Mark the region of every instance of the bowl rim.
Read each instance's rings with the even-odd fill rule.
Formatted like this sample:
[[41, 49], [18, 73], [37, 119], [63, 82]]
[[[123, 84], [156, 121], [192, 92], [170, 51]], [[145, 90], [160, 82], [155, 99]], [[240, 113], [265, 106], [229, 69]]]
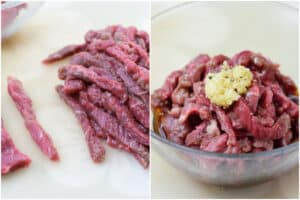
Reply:
[[[297, 150], [299, 147], [299, 141], [293, 143], [286, 146], [274, 149], [270, 151], [266, 151], [255, 153], [249, 153], [231, 154], [219, 153], [204, 151], [199, 149], [195, 149], [182, 145], [175, 143], [160, 136], [151, 129], [150, 128], [151, 136], [151, 140], [153, 139], [168, 145], [169, 146], [173, 148], [200, 156], [214, 157], [215, 158], [242, 159], [256, 158], [263, 157], [276, 156], [288, 153]], [[174, 6], [169, 7], [159, 12], [153, 16], [151, 18], [151, 23], [152, 23], [161, 17], [166, 14], [168, 14], [180, 8], [182, 8], [189, 5], [199, 3], [204, 3], [202, 2], [198, 2], [192, 1], [194, 2], [186, 2], [180, 3]], [[272, 1], [267, 3], [279, 5], [290, 9], [297, 12], [298, 8], [284, 2], [274, 2]], [[209, 2], [212, 3], [218, 3], [216, 2]], [[152, 146], [152, 142], [151, 142], [151, 146]]]
[[[183, 7], [188, 6], [192, 4], [210, 3], [221, 3], [217, 1], [208, 2], [194, 1], [188, 1], [186, 2], [178, 3], [178, 4], [168, 7], [167, 8], [162, 10], [155, 14], [156, 15], [151, 16], [151, 23], [166, 14], [172, 13], [171, 12]], [[290, 9], [294, 11], [298, 11], [299, 10], [298, 7], [292, 5], [285, 2], [277, 1], [267, 1], [269, 2], [264, 2], [264, 4], [267, 3], [282, 6]], [[235, 1], [223, 2], [226, 3], [239, 3], [239, 1], [235, 2]], [[250, 1], [249, 3], [251, 3]]]
[[11, 8], [16, 7], [25, 3], [24, 1], [8, 1], [2, 4], [1, 5], [1, 10], [3, 10]]

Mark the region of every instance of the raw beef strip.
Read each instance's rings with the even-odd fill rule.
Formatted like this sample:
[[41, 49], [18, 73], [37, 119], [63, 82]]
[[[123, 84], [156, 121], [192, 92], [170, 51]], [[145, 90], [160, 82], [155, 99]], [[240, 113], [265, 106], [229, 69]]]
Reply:
[[127, 55], [119, 48], [115, 46], [113, 46], [106, 49], [106, 50], [109, 55], [113, 56], [117, 59], [124, 64], [124, 66], [127, 71], [132, 77], [143, 89], [148, 90], [149, 88], [149, 70], [148, 70], [145, 68], [141, 67], [127, 57]]
[[31, 162], [30, 158], [26, 155], [20, 152], [15, 146], [12, 140], [6, 130], [3, 126], [3, 123], [1, 126], [1, 172], [2, 174], [6, 174], [20, 168], [27, 167]]
[[83, 81], [78, 79], [69, 79], [64, 82], [64, 86], [63, 89], [64, 93], [69, 94], [67, 95], [72, 94], [73, 94], [78, 92], [83, 89], [84, 89], [85, 85]]
[[129, 137], [129, 135], [128, 131], [121, 126], [116, 118], [110, 114], [105, 112], [103, 109], [97, 107], [89, 102], [88, 98], [86, 93], [82, 91], [81, 93], [80, 91], [80, 97], [79, 99], [81, 104], [85, 109], [90, 117], [97, 122], [100, 127], [106, 132], [106, 134], [111, 136], [130, 148], [132, 152], [136, 153], [137, 154], [143, 158], [148, 161], [146, 166], [145, 164], [145, 169], [148, 165], [149, 159], [149, 153], [146, 147], [143, 145], [137, 142], [136, 139]]
[[85, 44], [82, 44], [78, 45], [69, 45], [48, 56], [47, 58], [43, 60], [43, 63], [48, 64], [62, 59], [66, 57], [74, 54], [81, 51], [85, 48], [86, 45]]
[[28, 97], [23, 88], [22, 83], [18, 80], [12, 77], [8, 77], [7, 82], [8, 80], [8, 92], [16, 105], [17, 108], [21, 114], [24, 120], [26, 128], [27, 128], [36, 144], [37, 144], [43, 153], [52, 160], [54, 161], [58, 161], [59, 160], [59, 156], [56, 149], [53, 144], [51, 139], [49, 136], [41, 126], [37, 120], [34, 112], [32, 106], [32, 102], [30, 98]]
[[63, 86], [57, 86], [56, 89], [57, 92], [60, 96], [63, 101], [71, 108], [74, 113], [84, 132], [86, 141], [88, 145], [90, 154], [94, 162], [101, 162], [104, 158], [105, 154], [105, 150], [100, 141], [100, 138], [98, 138], [95, 131], [91, 125], [91, 124], [86, 113], [82, 108], [75, 98], [72, 97], [67, 95], [63, 92]]
[[91, 70], [79, 65], [70, 65], [59, 69], [60, 78], [61, 77], [68, 77], [66, 76], [76, 77], [83, 80], [94, 83], [101, 88], [110, 91], [110, 92], [124, 101], [127, 99], [127, 93], [122, 84], [116, 81], [107, 78], [103, 76], [99, 76], [98, 74]]
[[130, 110], [138, 121], [146, 128], [149, 128], [149, 110], [147, 106], [138, 98], [133, 96], [130, 96], [129, 98], [128, 105]]
[[102, 107], [111, 112], [115, 115], [122, 126], [128, 130], [131, 136], [136, 138], [140, 143], [147, 145], [149, 145], [149, 135], [140, 130], [138, 124], [135, 120], [130, 112], [126, 106], [120, 103], [116, 97], [107, 92], [103, 92], [98, 88], [94, 85], [93, 85], [88, 88], [88, 95], [90, 99], [94, 104], [98, 104]]

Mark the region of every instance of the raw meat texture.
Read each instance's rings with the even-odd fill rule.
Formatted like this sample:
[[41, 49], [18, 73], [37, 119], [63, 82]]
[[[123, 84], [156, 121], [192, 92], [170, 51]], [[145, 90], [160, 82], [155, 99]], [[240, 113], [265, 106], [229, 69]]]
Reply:
[[98, 74], [91, 70], [82, 66], [78, 65], [70, 65], [59, 69], [61, 70], [60, 71], [61, 77], [72, 77], [77, 78], [81, 80], [83, 80], [87, 82], [94, 83], [101, 88], [109, 91], [119, 98], [123, 101], [125, 101], [127, 97], [127, 94], [125, 88], [123, 88], [122, 84], [116, 81], [103, 76], [99, 76]]
[[[297, 87], [295, 83], [288, 77], [280, 73], [279, 69], [279, 65], [274, 63], [260, 54], [249, 51], [243, 51], [230, 58], [223, 55], [218, 55], [211, 58], [205, 54], [201, 54], [194, 59], [182, 69], [174, 71], [167, 77], [163, 86], [155, 91], [151, 97], [151, 105], [154, 112], [154, 127], [156, 132], [160, 133], [162, 137], [166, 137], [170, 141], [190, 147], [206, 151], [224, 153], [252, 153], [271, 150], [278, 147], [285, 146], [297, 140], [299, 132], [298, 124], [299, 110], [299, 101]], [[205, 78], [208, 72], [219, 72], [224, 61], [228, 63], [229, 66], [242, 65], [250, 69], [253, 74], [253, 78], [252, 83], [247, 92], [229, 107], [225, 109], [214, 104], [212, 104], [205, 94]]]
[[61, 67], [58, 72], [59, 79], [64, 80], [64, 84], [55, 88], [65, 102], [73, 111], [85, 134], [87, 143], [89, 147], [92, 159], [97, 162], [103, 159], [104, 155], [104, 149], [98, 141], [103, 139], [110, 147], [129, 152], [143, 167], [147, 168], [149, 164], [149, 71], [150, 67], [149, 54], [149, 37], [146, 32], [137, 30], [135, 27], [125, 27], [118, 25], [113, 25], [100, 30], [91, 30], [86, 33], [84, 39], [84, 44], [78, 45], [69, 45], [48, 56], [43, 63], [48, 64], [63, 59], [68, 56], [71, 56], [69, 64]]
[[7, 174], [11, 172], [20, 168], [26, 167], [31, 163], [31, 159], [26, 155], [20, 152], [16, 147], [8, 133], [2, 123], [1, 128], [1, 174]]
[[75, 53], [80, 51], [85, 48], [85, 45], [71, 45], [67, 46], [57, 52], [54, 53], [48, 56], [48, 58], [47, 58], [43, 61], [45, 64], [50, 63], [55, 61], [60, 60], [68, 56], [75, 54]]
[[100, 162], [104, 159], [105, 151], [105, 150], [101, 143], [100, 139], [97, 135], [94, 128], [91, 124], [89, 119], [84, 109], [80, 106], [79, 102], [74, 98], [70, 96], [67, 96], [63, 90], [63, 86], [58, 86], [57, 85], [56, 90], [59, 95], [64, 101], [72, 110], [74, 113], [84, 132], [86, 141], [88, 145], [90, 154], [94, 162]]
[[24, 91], [22, 83], [18, 80], [12, 77], [8, 77], [7, 82], [8, 80], [8, 92], [22, 116], [24, 120], [25, 125], [27, 129], [31, 135], [32, 138], [39, 147], [44, 154], [50, 159], [54, 161], [58, 161], [59, 160], [59, 156], [57, 151], [53, 144], [53, 143], [50, 137], [37, 121], [36, 116], [33, 110], [32, 102], [31, 100]]
[[[90, 102], [86, 93], [85, 92], [81, 92], [79, 100], [80, 100], [81, 104], [92, 119], [96, 121], [103, 131], [105, 131], [107, 135], [110, 135], [129, 147], [132, 151], [138, 154], [147, 160], [149, 159], [149, 153], [144, 145], [140, 144], [137, 140], [132, 138], [126, 129], [119, 124], [117, 119], [113, 116], [102, 109], [98, 107], [91, 103]], [[145, 166], [143, 167], [149, 167], [147, 166], [149, 165]]]
[[148, 133], [144, 133], [139, 129], [138, 124], [127, 107], [127, 106], [121, 104], [114, 96], [107, 92], [101, 92], [101, 90], [94, 85], [93, 85], [88, 88], [87, 92], [89, 97], [94, 104], [97, 104], [107, 110], [113, 113], [117, 118], [120, 124], [121, 124], [129, 131], [130, 135], [130, 136], [135, 138], [141, 143], [147, 145], [149, 145], [149, 137]]
[[128, 103], [129, 109], [134, 116], [136, 120], [140, 122], [145, 128], [149, 128], [149, 110], [145, 104], [138, 98], [130, 95]]

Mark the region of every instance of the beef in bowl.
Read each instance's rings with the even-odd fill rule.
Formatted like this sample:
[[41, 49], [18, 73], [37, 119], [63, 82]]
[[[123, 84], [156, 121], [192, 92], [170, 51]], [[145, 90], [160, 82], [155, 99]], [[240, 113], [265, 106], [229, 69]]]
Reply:
[[231, 58], [221, 55], [210, 57], [204, 54], [199, 55], [182, 69], [174, 71], [168, 76], [163, 86], [153, 93], [151, 103], [154, 114], [154, 131], [172, 142], [192, 148], [211, 152], [235, 154], [242, 153], [255, 153], [270, 150], [288, 145], [298, 140], [298, 117], [299, 113], [298, 98], [298, 93], [296, 85], [290, 78], [282, 74], [279, 70], [279, 65], [260, 54], [249, 51], [242, 51]]

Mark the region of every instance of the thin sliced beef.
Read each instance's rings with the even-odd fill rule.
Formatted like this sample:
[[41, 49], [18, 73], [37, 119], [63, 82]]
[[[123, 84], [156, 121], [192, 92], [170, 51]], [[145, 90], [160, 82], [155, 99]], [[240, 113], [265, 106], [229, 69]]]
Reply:
[[234, 111], [238, 118], [239, 118], [240, 122], [245, 129], [255, 137], [259, 139], [262, 139], [273, 140], [281, 138], [289, 129], [291, 125], [289, 124], [291, 123], [290, 116], [286, 114], [282, 114], [278, 119], [276, 123], [271, 127], [264, 126], [257, 117], [251, 115], [250, 110], [250, 109], [244, 101], [245, 100], [241, 99], [235, 104]]
[[22, 83], [18, 80], [12, 77], [8, 77], [7, 82], [8, 80], [8, 92], [22, 116], [26, 127], [30, 133], [32, 138], [39, 147], [44, 154], [52, 160], [56, 161], [59, 160], [59, 156], [55, 147], [54, 146], [50, 137], [37, 121], [36, 116], [33, 110], [32, 103], [31, 99], [28, 97], [23, 88]]
[[131, 136], [131, 137], [135, 137], [140, 143], [147, 145], [149, 144], [149, 136], [148, 134], [141, 131], [137, 123], [130, 112], [128, 108], [120, 103], [117, 98], [116, 98], [109, 93], [107, 92], [103, 92], [98, 88], [94, 86], [90, 86], [88, 89], [88, 95], [92, 102], [99, 105], [107, 110], [111, 112], [116, 116], [119, 121], [119, 123], [123, 125], [129, 132]]
[[80, 105], [78, 101], [74, 98], [65, 94], [63, 90], [63, 86], [57, 86], [56, 89], [57, 92], [63, 101], [71, 108], [74, 113], [84, 132], [86, 141], [87, 142], [90, 154], [91, 157], [94, 162], [101, 162], [104, 158], [105, 154], [105, 150], [102, 144], [101, 143], [100, 139], [97, 135], [85, 111]]
[[195, 115], [196, 114], [202, 120], [209, 120], [211, 117], [211, 113], [208, 107], [204, 105], [200, 105], [196, 103], [188, 102], [182, 108], [181, 113], [179, 119], [180, 123], [184, 123], [188, 120], [191, 115]]
[[[143, 145], [139, 143], [134, 139], [130, 137], [129, 138], [130, 133], [128, 133], [126, 129], [118, 123], [118, 120], [113, 116], [102, 109], [98, 107], [97, 107], [89, 102], [87, 95], [84, 91], [80, 93], [80, 97], [79, 99], [81, 104], [85, 109], [88, 114], [92, 119], [96, 121], [101, 128], [107, 135], [111, 135], [111, 136], [130, 148], [132, 152], [136, 153], [137, 154], [143, 158], [148, 161], [149, 159], [149, 153], [146, 147]], [[145, 168], [148, 167], [148, 162], [144, 166]]]
[[[105, 141], [111, 147], [129, 152], [146, 168], [149, 164], [149, 70], [150, 66], [149, 55], [149, 37], [146, 32], [137, 30], [135, 27], [125, 27], [118, 25], [112, 25], [100, 30], [91, 30], [86, 33], [84, 37], [85, 43], [81, 45], [70, 45], [52, 54], [44, 60], [45, 65], [72, 55], [69, 64], [60, 68], [58, 72], [59, 79], [64, 80], [64, 86], [59, 86], [56, 88], [61, 97], [72, 109], [85, 134], [86, 139], [92, 159], [96, 162], [101, 161], [104, 155], [104, 150], [100, 143], [100, 139]], [[90, 90], [94, 87], [94, 91]]]
[[7, 174], [13, 171], [21, 168], [26, 167], [31, 163], [31, 159], [26, 155], [19, 151], [16, 147], [13, 141], [6, 130], [2, 123], [1, 128], [1, 174]]
[[149, 128], [149, 111], [148, 106], [145, 105], [139, 98], [132, 96], [129, 97], [128, 105], [129, 109], [134, 116], [136, 120], [138, 120], [145, 128]]
[[250, 108], [252, 113], [255, 113], [257, 108], [257, 106], [259, 102], [260, 97], [262, 92], [260, 88], [259, 88], [257, 84], [253, 83], [252, 86], [253, 87], [250, 87], [245, 97], [246, 101]]
[[61, 78], [63, 78], [69, 76], [78, 78], [91, 83], [94, 83], [101, 88], [105, 90], [109, 91], [117, 97], [124, 101], [127, 99], [127, 94], [126, 90], [122, 85], [122, 84], [116, 81], [103, 76], [99, 76], [98, 74], [91, 70], [79, 65], [70, 65], [59, 69], [61, 70], [59, 72]]
[[185, 144], [188, 146], [200, 146], [200, 143], [205, 131], [205, 127], [206, 128], [208, 124], [207, 122], [203, 122], [195, 128], [192, 132], [188, 133], [185, 139]]
[[81, 90], [84, 89], [85, 85], [83, 81], [79, 79], [69, 79], [64, 82], [64, 85], [63, 89], [64, 93], [68, 94], [72, 94], [77, 93]]
[[[230, 153], [253, 153], [270, 150], [287, 145], [298, 140], [299, 130], [299, 100], [297, 86], [290, 78], [280, 73], [278, 65], [260, 54], [246, 50], [238, 53], [230, 58], [222, 54], [212, 57], [204, 54], [200, 54], [181, 69], [171, 72], [167, 77], [162, 87], [155, 90], [151, 97], [151, 104], [154, 115], [154, 123], [155, 131], [159, 132], [162, 137], [181, 145], [185, 145], [189, 147], [206, 151]], [[241, 97], [231, 105], [225, 108], [212, 103], [206, 96], [205, 85], [207, 73], [219, 73], [225, 65], [232, 69], [238, 65], [242, 65], [250, 70], [253, 76], [251, 83], [245, 94], [241, 94]]]
[[50, 54], [47, 58], [43, 60], [43, 63], [48, 64], [65, 58], [72, 55], [85, 49], [86, 45], [85, 44], [81, 44], [79, 45], [70, 45], [66, 46], [63, 48], [54, 53]]
[[164, 84], [161, 88], [157, 90], [153, 93], [151, 103], [153, 107], [158, 107], [161, 103], [162, 102], [168, 99], [172, 94], [177, 85], [178, 81], [178, 79], [182, 74], [183, 73], [182, 70], [176, 70], [178, 71], [173, 71], [166, 79], [165, 83]]
[[146, 69], [138, 65], [127, 57], [127, 56], [119, 47], [115, 46], [112, 46], [106, 49], [107, 54], [108, 54], [114, 57], [124, 64], [124, 66], [128, 74], [130, 74], [132, 78], [136, 81], [139, 86], [146, 90], [150, 89], [149, 88], [149, 71]]
[[234, 129], [233, 129], [231, 121], [229, 117], [220, 107], [214, 105], [212, 106], [215, 113], [216, 113], [217, 119], [221, 127], [221, 128], [224, 132], [228, 134], [228, 145], [233, 145], [233, 147], [236, 143], [236, 134]]
[[166, 115], [161, 118], [161, 123], [164, 131], [168, 139], [174, 142], [179, 144], [183, 144], [186, 136], [190, 131], [190, 129], [187, 124], [181, 124], [178, 119], [175, 118], [169, 115]]
[[225, 151], [227, 147], [227, 142], [228, 136], [227, 134], [223, 134], [212, 138], [210, 142], [208, 144], [204, 149], [205, 151], [214, 152], [223, 152]]

